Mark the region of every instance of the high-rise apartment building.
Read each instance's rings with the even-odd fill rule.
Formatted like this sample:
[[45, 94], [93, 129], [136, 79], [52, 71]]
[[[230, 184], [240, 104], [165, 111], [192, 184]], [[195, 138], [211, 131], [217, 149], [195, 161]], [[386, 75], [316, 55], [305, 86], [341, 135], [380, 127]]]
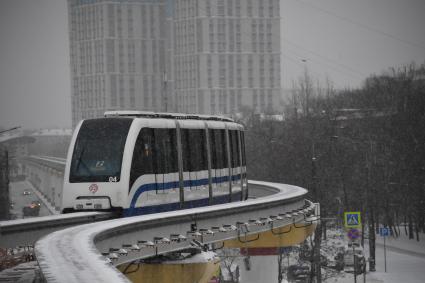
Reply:
[[102, 116], [105, 110], [128, 109], [214, 114], [230, 114], [238, 112], [245, 106], [253, 109], [257, 112], [273, 112], [279, 100], [281, 90], [280, 81], [280, 25], [279, 0], [68, 0], [69, 35], [70, 41], [72, 104], [72, 118], [74, 127], [80, 119]]
[[166, 18], [165, 0], [68, 0], [69, 29], [72, 85], [72, 120], [74, 127], [80, 119], [102, 116], [105, 110], [130, 109], [157, 111], [165, 111], [167, 85], [170, 90], [168, 79], [166, 62], [168, 30]]
[[275, 112], [281, 92], [280, 75], [280, 13], [279, 0], [176, 0], [174, 8], [174, 33], [175, 37], [174, 46], [175, 82], [174, 93], [177, 103], [177, 110], [181, 112], [192, 112], [229, 114], [239, 112], [244, 105], [259, 113]]

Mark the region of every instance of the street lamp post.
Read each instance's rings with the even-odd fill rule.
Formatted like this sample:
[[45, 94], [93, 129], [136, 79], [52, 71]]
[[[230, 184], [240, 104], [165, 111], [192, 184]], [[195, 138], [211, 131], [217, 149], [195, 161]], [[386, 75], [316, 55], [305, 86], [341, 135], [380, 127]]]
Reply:
[[[374, 204], [372, 201], [371, 195], [370, 174], [370, 158], [366, 158], [367, 177], [366, 180], [367, 181], [366, 188], [366, 203], [367, 201], [366, 208], [368, 209], [368, 213], [369, 245], [369, 271], [376, 271], [376, 259], [375, 255], [376, 251], [375, 242], [376, 242], [375, 235], [375, 229], [374, 208]], [[372, 143], [373, 142], [369, 141], [370, 145], [370, 152], [372, 152]]]
[[[0, 163], [5, 163], [0, 165], [0, 219], [4, 219], [8, 220], [10, 218], [10, 214], [9, 209], [10, 209], [9, 190], [9, 153], [7, 149], [5, 149], [4, 152], [0, 153]], [[1, 134], [21, 128], [21, 126], [17, 126], [8, 129], [0, 131], [0, 135]], [[0, 151], [4, 151], [1, 148]]]
[[[322, 229], [320, 221], [318, 221], [314, 236], [313, 262], [314, 274], [316, 277], [316, 281], [317, 283], [321, 283], [321, 268], [320, 257], [321, 239]], [[317, 179], [316, 164], [317, 159], [316, 158], [314, 152], [314, 145], [313, 143], [312, 172], [312, 188], [313, 196], [316, 202], [318, 202], [318, 196], [316, 180]]]

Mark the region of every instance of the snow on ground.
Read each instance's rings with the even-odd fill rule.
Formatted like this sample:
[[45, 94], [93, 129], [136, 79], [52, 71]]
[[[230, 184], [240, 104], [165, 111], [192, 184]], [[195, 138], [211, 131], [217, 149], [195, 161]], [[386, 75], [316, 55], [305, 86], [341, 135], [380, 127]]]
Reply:
[[[416, 253], [420, 256], [421, 256], [425, 257], [425, 234], [420, 232], [419, 237], [420, 241], [417, 241], [415, 237], [415, 239], [408, 239], [408, 237], [405, 233], [404, 228], [400, 228], [401, 235], [397, 238], [390, 236], [386, 238], [386, 246], [392, 248], [400, 249], [410, 251]], [[378, 235], [376, 237], [376, 243], [383, 246], [384, 242], [384, 239]]]
[[420, 236], [421, 241], [416, 241], [416, 239], [408, 239], [403, 230], [399, 238], [387, 237], [386, 244], [387, 271], [385, 274], [385, 268], [383, 238], [377, 235], [377, 251], [376, 255], [377, 265], [377, 272], [374, 273], [376, 277], [383, 280], [386, 283], [397, 283], [401, 282], [406, 283], [421, 283], [425, 282], [425, 236], [422, 232]]
[[[421, 241], [416, 241], [416, 239], [408, 239], [402, 228], [400, 237], [396, 238], [390, 236], [386, 238], [386, 246], [387, 272], [385, 272], [384, 247], [384, 241], [382, 237], [376, 234], [376, 272], [368, 272], [366, 275], [366, 282], [375, 283], [421, 283], [425, 282], [425, 234], [420, 234]], [[343, 283], [354, 282], [354, 277], [352, 273], [342, 273], [337, 278], [333, 278], [326, 281], [327, 283], [334, 282]], [[363, 275], [359, 275], [357, 278], [357, 282], [363, 282]], [[365, 249], [366, 257], [368, 258], [369, 247], [366, 244]]]
[[378, 247], [376, 255], [377, 263], [377, 272], [374, 273], [375, 277], [380, 279], [387, 283], [421, 283], [425, 282], [425, 256], [420, 257], [406, 253], [402, 253], [390, 251], [387, 248], [387, 271], [385, 274], [384, 267], [384, 251], [383, 247]]

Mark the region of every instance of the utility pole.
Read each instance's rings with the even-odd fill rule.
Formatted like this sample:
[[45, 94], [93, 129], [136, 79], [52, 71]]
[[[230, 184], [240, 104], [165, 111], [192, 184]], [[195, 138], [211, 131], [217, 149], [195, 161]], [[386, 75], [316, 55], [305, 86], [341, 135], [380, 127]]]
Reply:
[[10, 205], [9, 196], [9, 171], [8, 156], [8, 152], [9, 151], [5, 150], [3, 156], [0, 156], [0, 220], [9, 220], [10, 218], [9, 209]]
[[283, 268], [283, 249], [281, 248], [279, 248], [278, 255], [278, 283], [281, 283], [283, 279], [283, 275], [284, 271]]
[[[320, 258], [321, 238], [322, 232], [320, 220], [317, 225], [316, 230], [314, 234], [314, 238], [313, 259], [313, 271], [316, 278], [316, 283], [321, 283], [321, 267]], [[315, 201], [318, 202], [318, 196], [316, 178], [317, 180], [316, 163], [317, 159], [316, 161], [314, 150], [314, 145], [313, 143], [312, 172], [312, 189]]]
[[[370, 179], [371, 155], [369, 158], [367, 154], [366, 162], [367, 164], [367, 188], [366, 186], [367, 192], [367, 197], [366, 197], [368, 213], [369, 245], [369, 270], [372, 271], [376, 271], [375, 244], [375, 230], [374, 207], [374, 202], [372, 202], [371, 191]], [[369, 139], [370, 147], [370, 153], [372, 153], [372, 143]]]
[[[9, 153], [7, 147], [3, 152], [3, 147], [0, 143], [0, 220], [10, 220], [10, 215], [9, 208], [10, 210], [9, 189]], [[8, 129], [0, 131], [0, 134], [11, 131], [21, 128], [21, 126], [17, 126]]]

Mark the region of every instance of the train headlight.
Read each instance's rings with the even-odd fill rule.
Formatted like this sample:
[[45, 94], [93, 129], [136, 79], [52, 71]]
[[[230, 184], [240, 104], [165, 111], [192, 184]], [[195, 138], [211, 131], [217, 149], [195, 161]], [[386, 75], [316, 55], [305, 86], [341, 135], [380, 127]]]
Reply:
[[77, 210], [82, 210], [83, 209], [83, 205], [81, 204], [77, 204], [76, 207]]
[[102, 204], [94, 204], [94, 209], [102, 209]]

